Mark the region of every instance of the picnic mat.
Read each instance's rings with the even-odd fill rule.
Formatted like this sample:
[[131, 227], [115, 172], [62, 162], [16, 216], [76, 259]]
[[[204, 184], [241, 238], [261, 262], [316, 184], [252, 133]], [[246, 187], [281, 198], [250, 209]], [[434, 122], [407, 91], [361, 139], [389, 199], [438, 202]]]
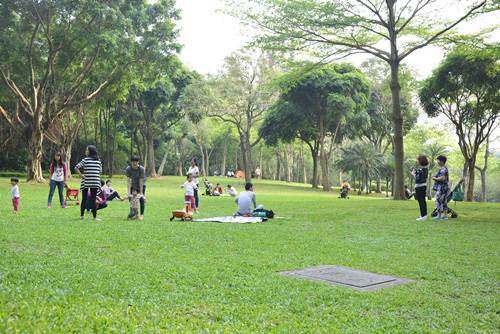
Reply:
[[223, 217], [216, 217], [200, 219], [195, 219], [192, 221], [199, 222], [210, 222], [229, 223], [256, 223], [261, 222], [267, 220], [267, 218], [259, 217], [255, 217], [233, 216], [225, 216]]

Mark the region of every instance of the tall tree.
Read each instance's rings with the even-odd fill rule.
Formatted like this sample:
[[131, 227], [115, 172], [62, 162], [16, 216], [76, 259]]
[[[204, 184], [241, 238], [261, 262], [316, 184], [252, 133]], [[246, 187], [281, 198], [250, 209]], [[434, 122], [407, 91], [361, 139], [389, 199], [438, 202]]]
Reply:
[[500, 52], [498, 46], [489, 51], [453, 53], [448, 55], [438, 68], [434, 70], [432, 76], [424, 81], [423, 86], [419, 93], [421, 103], [426, 113], [432, 117], [442, 114], [454, 125], [459, 141], [459, 146], [465, 160], [464, 177], [466, 181], [465, 196], [467, 201], [473, 201], [475, 168], [477, 156], [480, 146], [491, 134], [500, 119], [500, 66], [499, 62]]
[[239, 136], [241, 153], [246, 182], [251, 182], [252, 162], [251, 148], [260, 141], [260, 137], [254, 138], [255, 127], [264, 119], [265, 112], [270, 104], [275, 100], [277, 94], [269, 84], [276, 74], [269, 56], [252, 54], [240, 50], [226, 57], [224, 65], [219, 74], [193, 86], [186, 93], [183, 99], [183, 105], [194, 113], [196, 110], [201, 114], [209, 117], [213, 117], [230, 124], [235, 128]]
[[[2, 26], [0, 30], [0, 75], [16, 104], [9, 111], [0, 105], [0, 112], [12, 128], [23, 138], [27, 137], [28, 155], [28, 180], [43, 181], [41, 170], [42, 148], [45, 137], [58, 145], [58, 138], [52, 138], [47, 131], [51, 124], [77, 106], [93, 100], [121, 77], [127, 76], [127, 69], [133, 64], [139, 62], [152, 52], [160, 51], [164, 54], [176, 53], [179, 47], [171, 41], [176, 37], [173, 22], [179, 16], [171, 1], [162, 0], [150, 5], [146, 0], [138, 1], [123, 0], [101, 1], [94, 0], [74, 1], [67, 0], [55, 1], [36, 1], [21, 0], [2, 2]], [[127, 86], [129, 80], [121, 80], [119, 87]]]
[[460, 23], [485, 11], [494, 0], [480, 0], [470, 1], [470, 6], [466, 10], [460, 7], [455, 18], [448, 20], [435, 19], [430, 13], [444, 12], [448, 6], [454, 6], [441, 0], [408, 0], [403, 2], [395, 0], [333, 0], [329, 1], [313, 0], [284, 1], [280, 0], [225, 0], [231, 7], [229, 13], [264, 32], [255, 38], [255, 43], [269, 49], [284, 52], [306, 52], [323, 60], [329, 61], [337, 56], [356, 53], [365, 53], [381, 59], [387, 63], [391, 70], [392, 120], [394, 131], [395, 178], [394, 191], [394, 199], [402, 200], [406, 199], [404, 191], [404, 157], [403, 134], [403, 116], [401, 106], [399, 68], [401, 63], [414, 52], [436, 42], [450, 32]]
[[[292, 71], [284, 75], [282, 81], [282, 93], [279, 99], [284, 102], [289, 102], [291, 106], [281, 103], [277, 105], [281, 112], [289, 112], [303, 114], [297, 118], [286, 120], [278, 115], [280, 119], [285, 121], [290, 127], [286, 129], [275, 129], [284, 127], [284, 123], [270, 124], [270, 118], [262, 127], [260, 133], [264, 135], [279, 136], [283, 139], [290, 140], [289, 135], [303, 139], [311, 147], [313, 155], [315, 147], [310, 142], [316, 142], [321, 164], [323, 187], [324, 191], [331, 191], [329, 179], [328, 157], [325, 140], [329, 136], [335, 137], [339, 128], [348, 116], [363, 109], [368, 99], [370, 86], [364, 75], [360, 70], [349, 64], [329, 64], [311, 71], [301, 76], [297, 76], [297, 72]], [[271, 113], [270, 117], [277, 117]]]

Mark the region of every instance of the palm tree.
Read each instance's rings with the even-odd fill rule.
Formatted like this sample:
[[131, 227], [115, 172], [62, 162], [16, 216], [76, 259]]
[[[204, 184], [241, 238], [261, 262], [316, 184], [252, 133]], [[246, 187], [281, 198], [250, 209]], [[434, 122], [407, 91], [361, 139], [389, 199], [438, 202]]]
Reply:
[[[369, 144], [361, 141], [360, 142], [356, 142], [346, 148], [342, 148], [341, 158], [337, 162], [338, 168], [344, 172], [351, 172], [353, 177], [359, 178], [364, 184], [366, 187], [368, 184], [368, 180], [378, 177], [382, 174], [385, 164], [385, 157], [373, 144]], [[361, 192], [361, 188], [360, 186], [359, 195]]]

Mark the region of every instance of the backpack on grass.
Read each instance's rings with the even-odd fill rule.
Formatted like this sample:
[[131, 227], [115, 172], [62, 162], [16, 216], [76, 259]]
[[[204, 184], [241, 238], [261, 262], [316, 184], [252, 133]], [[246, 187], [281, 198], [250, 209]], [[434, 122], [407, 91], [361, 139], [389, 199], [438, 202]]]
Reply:
[[275, 214], [274, 213], [272, 210], [259, 209], [255, 209], [253, 215], [255, 217], [260, 217], [273, 218]]

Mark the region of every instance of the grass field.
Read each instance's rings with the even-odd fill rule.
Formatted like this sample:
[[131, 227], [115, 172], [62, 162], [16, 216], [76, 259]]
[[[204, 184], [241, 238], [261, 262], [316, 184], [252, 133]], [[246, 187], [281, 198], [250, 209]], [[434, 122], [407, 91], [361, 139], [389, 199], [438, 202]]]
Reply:
[[[21, 199], [19, 214], [11, 212], [10, 183], [8, 178], [0, 179], [0, 333], [25, 332], [57, 333], [78, 332], [117, 332], [130, 333], [153, 332], [174, 332], [393, 333], [449, 332], [454, 333], [498, 333], [500, 329], [500, 260], [500, 203], [459, 203], [450, 205], [459, 212], [459, 219], [419, 222], [417, 201], [391, 201], [382, 196], [353, 196], [348, 200], [338, 200], [338, 193], [325, 194], [302, 185], [263, 181], [254, 186], [258, 201], [283, 218], [256, 224], [229, 224], [170, 221], [171, 211], [182, 207], [183, 191], [179, 186], [185, 178], [168, 177], [161, 180], [148, 180], [146, 195], [148, 202], [144, 221], [127, 221], [128, 202], [113, 202], [98, 215], [103, 221], [77, 220], [79, 209], [72, 201], [66, 210], [58, 208], [58, 195], [54, 196], [53, 209], [46, 209], [48, 185], [19, 184]], [[370, 292], [360, 292], [326, 284], [281, 276], [275, 272], [327, 264], [331, 264], [413, 279], [416, 283]], [[200, 196], [200, 218], [233, 214], [236, 209], [232, 198]], [[114, 179], [113, 187], [125, 194], [125, 179]], [[79, 181], [73, 180], [69, 185], [77, 189]], [[435, 204], [429, 201], [429, 214]]]

